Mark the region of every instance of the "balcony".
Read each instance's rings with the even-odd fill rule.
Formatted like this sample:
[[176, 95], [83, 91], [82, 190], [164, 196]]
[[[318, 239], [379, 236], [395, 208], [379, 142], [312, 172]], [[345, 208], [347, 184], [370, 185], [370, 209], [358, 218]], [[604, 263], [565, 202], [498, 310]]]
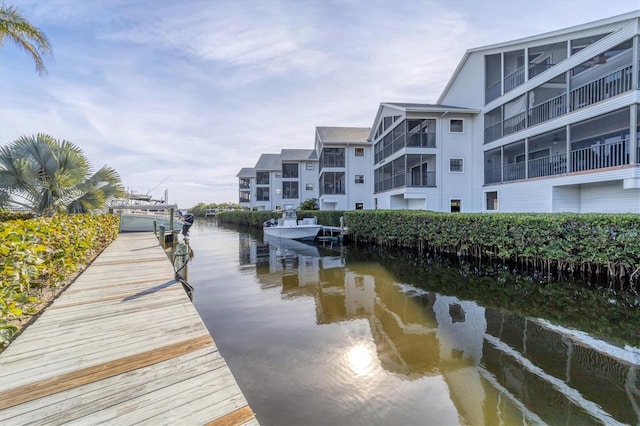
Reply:
[[[632, 90], [633, 74], [633, 67], [630, 65], [598, 79], [571, 90], [568, 95], [564, 93], [533, 107], [522, 113], [492, 124], [484, 129], [484, 144], [489, 143], [507, 135], [553, 119], [568, 113], [603, 101], [607, 99]], [[565, 75], [560, 75], [549, 82], [565, 82]], [[527, 120], [521, 117], [525, 113]], [[493, 121], [500, 118], [494, 117]]]
[[602, 168], [613, 167], [629, 164], [630, 160], [628, 144], [628, 140], [624, 140], [619, 142], [595, 145], [591, 147], [570, 151], [571, 167], [571, 171], [576, 172], [588, 170], [594, 170]]
[[504, 89], [505, 93], [510, 91], [519, 86], [523, 84], [525, 80], [525, 67], [521, 66], [513, 72], [508, 75], [504, 77]]
[[604, 77], [586, 84], [570, 91], [571, 111], [583, 108], [596, 103], [625, 92], [632, 89], [632, 67], [631, 65], [620, 70], [614, 72]]
[[[531, 178], [538, 178], [564, 174], [572, 172], [580, 172], [620, 166], [630, 164], [629, 145], [628, 139], [613, 143], [599, 144], [588, 147], [569, 151], [569, 162], [567, 162], [567, 154], [558, 154], [529, 160], [528, 162], [518, 162], [496, 167], [485, 167], [484, 178], [484, 184], [491, 184]], [[637, 162], [640, 163], [640, 145], [637, 150]]]
[[529, 160], [528, 165], [528, 178], [534, 178], [562, 174], [567, 172], [566, 161], [566, 154], [559, 154], [546, 157]]
[[407, 181], [408, 179], [407, 186], [410, 187], [436, 187], [436, 172], [423, 172], [419, 175], [415, 175], [407, 174]]

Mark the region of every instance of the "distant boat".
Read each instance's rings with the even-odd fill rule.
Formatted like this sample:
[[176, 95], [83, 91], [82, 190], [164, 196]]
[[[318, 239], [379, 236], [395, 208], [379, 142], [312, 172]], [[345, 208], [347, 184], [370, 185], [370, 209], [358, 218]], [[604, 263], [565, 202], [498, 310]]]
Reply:
[[298, 220], [295, 210], [290, 205], [285, 207], [281, 218], [277, 220], [272, 219], [264, 223], [263, 230], [265, 235], [274, 237], [298, 240], [314, 240], [322, 227], [322, 225], [317, 224], [316, 218], [305, 218]]
[[[138, 195], [132, 194], [122, 199], [113, 200], [109, 206], [109, 210], [120, 216], [120, 232], [154, 232], [154, 222], [157, 230], [159, 230], [160, 226], [164, 226], [167, 231], [171, 231], [171, 210], [177, 211], [177, 206], [165, 204], [161, 201], [153, 201], [149, 195]], [[173, 217], [173, 230], [182, 230], [183, 222], [176, 217]]]
[[[168, 215], [151, 213], [142, 211], [138, 212], [120, 213], [120, 232], [154, 232], [154, 221], [156, 225], [155, 229], [159, 230], [162, 225], [167, 231], [171, 230], [170, 225], [170, 219]], [[178, 231], [182, 229], [183, 224], [184, 223], [177, 218], [173, 218], [173, 229]]]

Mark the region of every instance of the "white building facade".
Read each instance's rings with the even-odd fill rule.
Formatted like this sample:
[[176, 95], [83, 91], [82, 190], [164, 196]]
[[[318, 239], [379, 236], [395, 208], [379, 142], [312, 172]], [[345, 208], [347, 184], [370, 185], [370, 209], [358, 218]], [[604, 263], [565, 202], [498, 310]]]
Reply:
[[640, 134], [640, 11], [533, 37], [467, 51], [437, 103], [474, 107], [481, 111], [470, 124], [474, 136], [471, 155], [475, 166], [472, 170], [474, 183], [470, 211], [533, 212], [640, 212], [640, 146], [637, 139]]
[[[509, 42], [467, 50], [436, 104], [380, 103], [372, 128], [316, 127], [314, 155], [296, 162], [316, 161], [317, 170], [303, 177], [305, 192], [300, 188], [294, 202], [317, 197], [322, 210], [385, 209], [415, 209], [448, 212], [575, 212], [640, 213], [640, 10], [590, 23]], [[274, 171], [262, 158], [254, 168], [256, 205], [266, 209], [283, 205], [275, 186], [282, 192], [294, 188], [293, 177], [276, 182], [284, 170], [282, 160]], [[241, 205], [248, 205], [246, 182], [251, 180], [251, 170], [243, 169], [239, 175]], [[272, 173], [269, 184], [261, 183], [268, 168]], [[269, 202], [263, 199], [270, 184]]]
[[319, 159], [319, 172], [318, 176], [319, 190], [319, 196], [318, 205], [321, 210], [345, 210], [372, 209], [372, 190], [373, 186], [372, 173], [373, 160], [371, 143], [367, 139], [370, 132], [370, 128], [346, 127], [316, 127], [315, 144], [314, 149]]

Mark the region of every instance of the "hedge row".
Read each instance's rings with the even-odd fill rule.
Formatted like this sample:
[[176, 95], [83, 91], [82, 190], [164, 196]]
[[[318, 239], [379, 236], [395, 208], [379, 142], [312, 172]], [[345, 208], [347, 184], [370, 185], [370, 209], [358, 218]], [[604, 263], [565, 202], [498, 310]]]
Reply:
[[604, 274], [610, 279], [618, 281], [621, 287], [630, 286], [635, 289], [635, 284], [640, 278], [640, 214], [484, 214], [480, 213], [456, 214], [419, 211], [350, 211], [343, 214], [353, 240], [382, 246], [397, 247], [410, 247], [439, 254], [455, 255], [462, 259], [469, 258], [495, 260], [514, 263], [526, 268], [530, 267], [548, 273], [566, 273], [583, 275]]
[[[254, 227], [262, 227], [264, 222], [272, 218], [278, 219], [281, 216], [271, 211], [225, 211], [217, 214], [217, 220], [222, 223], [227, 223], [237, 225], [246, 225]], [[310, 217], [316, 217], [319, 224], [330, 226], [340, 226], [340, 218], [345, 213], [341, 211], [314, 210], [304, 210], [296, 212], [299, 219]]]
[[12, 321], [26, 315], [37, 313], [37, 305], [43, 301], [43, 290], [58, 288], [66, 284], [66, 280], [84, 266], [98, 253], [117, 237], [119, 226], [119, 217], [115, 215], [99, 215], [80, 214], [76, 215], [59, 215], [34, 219], [20, 219], [0, 222], [0, 350], [17, 330]]

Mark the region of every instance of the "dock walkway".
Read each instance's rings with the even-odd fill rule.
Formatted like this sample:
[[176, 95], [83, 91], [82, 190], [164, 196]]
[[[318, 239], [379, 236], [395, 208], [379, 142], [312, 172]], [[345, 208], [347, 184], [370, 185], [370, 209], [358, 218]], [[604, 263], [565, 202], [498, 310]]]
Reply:
[[180, 283], [174, 280], [173, 267], [152, 233], [120, 235], [63, 294], [0, 355], [0, 425], [47, 424], [102, 424], [259, 425], [253, 413], [216, 345]]

